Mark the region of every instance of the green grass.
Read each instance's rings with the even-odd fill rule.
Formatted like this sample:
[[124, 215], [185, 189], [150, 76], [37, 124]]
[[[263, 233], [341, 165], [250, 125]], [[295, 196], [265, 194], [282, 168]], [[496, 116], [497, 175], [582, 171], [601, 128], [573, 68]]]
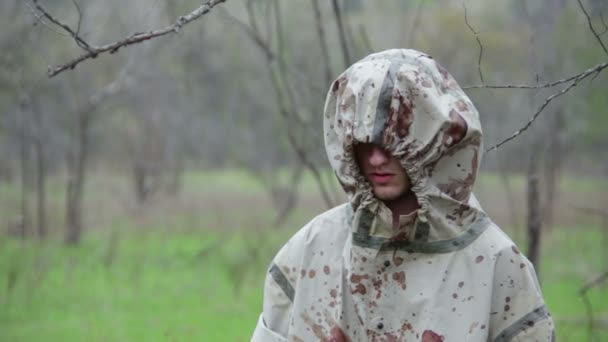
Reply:
[[[248, 341], [262, 307], [262, 285], [267, 265], [282, 243], [319, 210], [304, 203], [319, 203], [314, 183], [309, 177], [303, 180], [303, 200], [287, 223], [280, 228], [272, 227], [274, 213], [259, 183], [238, 171], [187, 173], [184, 193], [179, 198], [154, 200], [145, 208], [129, 210], [114, 202], [130, 190], [112, 179], [93, 179], [88, 194], [89, 227], [80, 246], [68, 248], [63, 245], [59, 233], [42, 243], [30, 238], [25, 242], [0, 234], [0, 341]], [[559, 341], [587, 341], [586, 309], [578, 290], [595, 275], [608, 268], [608, 254], [605, 250], [607, 233], [597, 224], [564, 224], [545, 234], [542, 250], [541, 281], [548, 306], [556, 320]], [[588, 294], [596, 320], [608, 321], [608, 285], [591, 289]], [[20, 198], [16, 190], [0, 186], [0, 203], [12, 203]], [[608, 326], [596, 324], [596, 341], [608, 340]], [[57, 216], [54, 229], [60, 233], [60, 213], [51, 213]], [[483, 187], [499, 186], [489, 176]], [[0, 212], [9, 212], [8, 207], [3, 205]], [[51, 198], [62, 198], [56, 194]]]
[[[224, 235], [220, 232], [189, 232], [173, 233], [159, 228], [143, 232], [129, 231], [116, 235], [90, 234], [79, 247], [67, 248], [56, 242], [41, 244], [31, 241], [24, 243], [14, 239], [4, 240], [0, 246], [0, 341], [156, 341], [189, 340], [218, 341], [247, 341], [261, 309], [263, 275], [269, 260], [288, 234], [282, 232], [267, 240], [269, 233], [259, 234], [244, 233]], [[557, 322], [558, 334], [562, 341], [586, 341], [585, 307], [577, 292], [586, 280], [599, 267], [601, 247], [596, 240], [599, 230], [590, 228], [580, 232], [564, 230], [550, 237], [545, 244], [542, 284], [548, 305]], [[606, 287], [594, 289], [588, 293], [596, 317], [608, 318], [608, 291]], [[575, 238], [581, 244], [576, 247], [585, 252], [554, 259], [568, 249]], [[605, 328], [598, 337], [608, 338]]]
[[[259, 289], [264, 271], [262, 259], [250, 260], [244, 255], [242, 241], [231, 236], [226, 240], [222, 236], [206, 234], [168, 234], [159, 230], [142, 234], [133, 233], [115, 239], [116, 245], [112, 248], [111, 237], [90, 237], [79, 247], [67, 249], [59, 244], [40, 246], [35, 243], [22, 244], [16, 241], [3, 242], [0, 272], [2, 286], [0, 312], [0, 341], [78, 341], [91, 340], [110, 341], [199, 340], [244, 340], [255, 324], [255, 311], [259, 310], [261, 303]], [[269, 258], [273, 251], [268, 251], [263, 259]], [[237, 282], [244, 284], [237, 288]]]

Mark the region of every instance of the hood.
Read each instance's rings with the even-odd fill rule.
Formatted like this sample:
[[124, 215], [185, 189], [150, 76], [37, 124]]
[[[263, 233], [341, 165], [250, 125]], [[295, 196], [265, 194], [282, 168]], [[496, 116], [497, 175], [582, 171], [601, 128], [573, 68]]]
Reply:
[[[328, 93], [324, 111], [324, 131], [326, 151], [331, 165], [341, 185], [348, 196], [353, 210], [351, 226], [354, 231], [354, 243], [376, 248], [404, 246], [413, 250], [438, 252], [461, 248], [481, 233], [482, 225], [476, 224], [485, 217], [472, 193], [482, 153], [482, 135], [477, 109], [450, 74], [429, 55], [415, 50], [393, 49], [370, 55], [351, 66], [334, 81]], [[379, 144], [399, 160], [409, 177], [420, 207], [416, 213], [414, 222], [407, 232], [396, 234], [392, 226], [392, 212], [374, 196], [371, 187], [359, 170], [353, 154], [353, 146], [358, 142]], [[449, 133], [457, 121], [466, 121], [466, 134], [456, 142]]]

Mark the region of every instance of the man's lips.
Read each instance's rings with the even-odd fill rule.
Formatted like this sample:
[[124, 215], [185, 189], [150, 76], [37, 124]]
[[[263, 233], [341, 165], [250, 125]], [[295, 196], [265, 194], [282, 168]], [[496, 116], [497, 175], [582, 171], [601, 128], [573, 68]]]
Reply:
[[375, 183], [382, 184], [390, 182], [394, 176], [394, 174], [390, 173], [371, 173], [370, 175], [370, 179]]

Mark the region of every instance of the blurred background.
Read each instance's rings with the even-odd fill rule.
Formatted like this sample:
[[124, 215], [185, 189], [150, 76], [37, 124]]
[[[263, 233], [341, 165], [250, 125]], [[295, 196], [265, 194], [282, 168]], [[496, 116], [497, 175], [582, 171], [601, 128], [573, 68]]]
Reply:
[[[452, 73], [462, 87], [525, 84], [533, 86], [564, 79], [608, 61], [608, 54], [598, 40], [608, 41], [608, 2], [602, 0], [423, 1], [307, 0], [230, 0], [173, 34], [98, 56], [54, 77], [47, 77], [47, 66], [64, 63], [84, 52], [61, 28], [39, 19], [33, 1], [3, 0], [0, 6], [0, 341], [248, 341], [262, 307], [263, 281], [267, 267], [279, 247], [311, 218], [345, 199], [327, 162], [322, 139], [322, 111], [328, 86], [348, 65], [374, 51], [392, 48], [413, 48], [429, 53]], [[520, 246], [534, 262], [561, 341], [608, 341], [608, 155], [608, 70], [586, 78], [546, 106], [536, 121], [516, 139], [486, 154], [475, 192], [487, 212]], [[86, 41], [99, 46], [133, 34], [166, 27], [201, 4], [192, 0], [72, 1], [38, 1], [57, 19], [75, 29]], [[466, 90], [481, 114], [486, 148], [495, 145], [523, 126], [548, 98], [571, 84], [567, 82], [539, 89], [471, 88]], [[591, 21], [598, 37], [588, 28]]]

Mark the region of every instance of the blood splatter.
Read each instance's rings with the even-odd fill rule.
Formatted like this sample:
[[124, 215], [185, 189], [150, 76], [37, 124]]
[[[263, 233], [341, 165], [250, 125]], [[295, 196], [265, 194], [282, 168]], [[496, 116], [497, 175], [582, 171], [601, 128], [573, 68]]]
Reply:
[[400, 266], [403, 262], [405, 260], [401, 257], [396, 256], [396, 257], [393, 258], [393, 261], [396, 266]]
[[352, 294], [354, 294], [361, 293], [359, 294], [364, 295], [368, 292], [367, 291], [366, 287], [362, 284], [359, 283], [352, 292]]
[[431, 330], [425, 330], [422, 336], [422, 342], [442, 342], [444, 341], [444, 337]]
[[392, 278], [394, 280], [398, 282], [401, 286], [403, 290], [405, 290], [407, 286], [406, 285], [406, 276], [404, 271], [400, 271], [402, 272], [397, 272], [393, 273]]
[[364, 279], [368, 279], [369, 277], [369, 275], [367, 274], [362, 275], [352, 274], [350, 278], [351, 282], [354, 283], [359, 283]]

